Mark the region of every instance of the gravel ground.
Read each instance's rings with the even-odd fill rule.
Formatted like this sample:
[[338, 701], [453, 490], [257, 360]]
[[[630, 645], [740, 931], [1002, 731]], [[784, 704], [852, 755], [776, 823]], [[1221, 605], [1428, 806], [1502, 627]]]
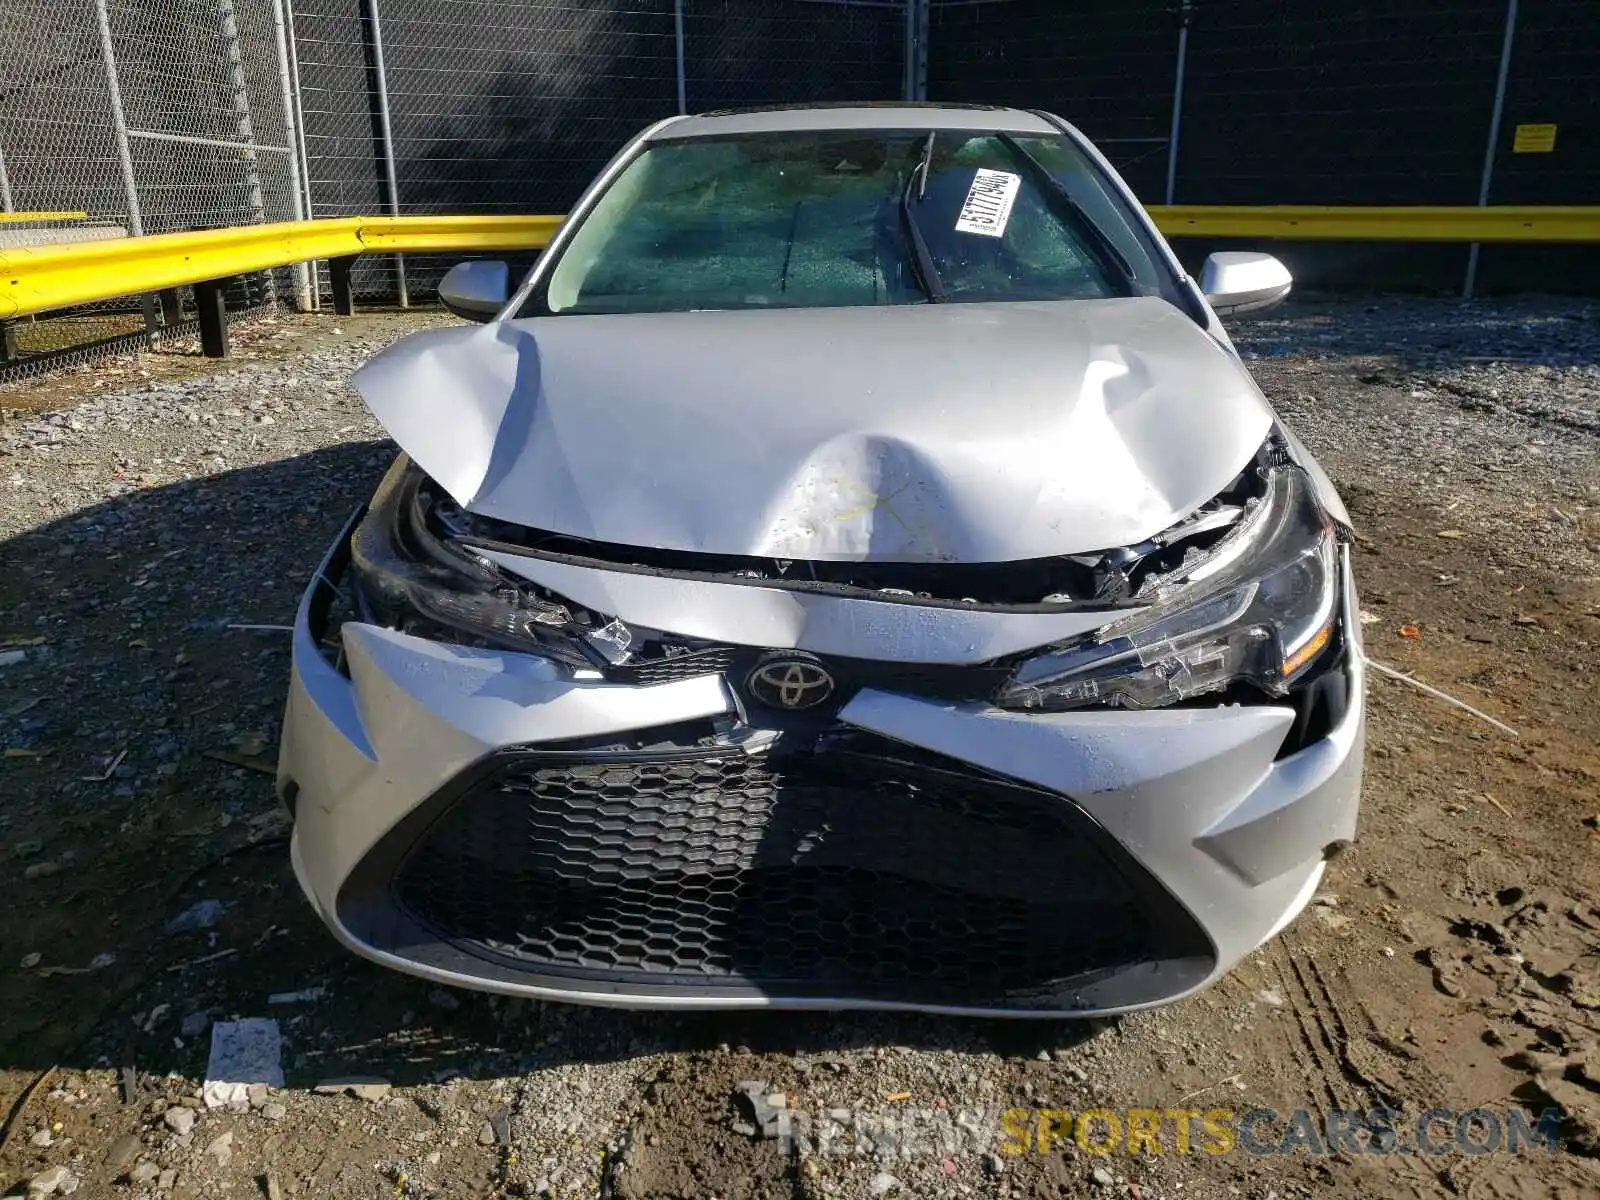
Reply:
[[[349, 387], [351, 369], [403, 331], [442, 320], [429, 314], [374, 315], [343, 322], [285, 316], [236, 332], [246, 357], [219, 371], [187, 354], [156, 355], [0, 394], [0, 860], [12, 897], [0, 926], [1, 1191], [126, 1197], [602, 1195], [623, 1197], [1094, 1196], [1589, 1196], [1600, 1190], [1600, 892], [1594, 672], [1600, 661], [1600, 315], [1581, 302], [1385, 302], [1304, 302], [1235, 331], [1258, 380], [1333, 475], [1354, 514], [1369, 651], [1516, 726], [1516, 740], [1396, 683], [1373, 683], [1363, 838], [1330, 869], [1323, 896], [1294, 928], [1202, 997], [1115, 1023], [1015, 1023], [840, 1015], [635, 1016], [442, 991], [351, 959], [324, 934], [292, 882], [270, 778], [289, 654], [281, 631], [326, 544], [393, 454]], [[1561, 1154], [1389, 1158], [1085, 1152], [1069, 1137], [1040, 1154], [1002, 1155], [1001, 1109], [1372, 1105], [1561, 1105]], [[210, 1109], [201, 1096], [212, 1023], [258, 1016], [279, 1022], [286, 1084]], [[794, 1144], [761, 1137], [734, 1093], [749, 1080], [785, 1097]]]

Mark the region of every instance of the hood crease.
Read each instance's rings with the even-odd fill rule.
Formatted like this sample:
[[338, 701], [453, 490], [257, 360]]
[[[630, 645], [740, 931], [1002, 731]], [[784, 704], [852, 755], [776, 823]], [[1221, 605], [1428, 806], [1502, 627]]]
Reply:
[[1144, 540], [1210, 499], [1249, 461], [1272, 425], [1271, 411], [1240, 363], [1165, 300], [1139, 298], [1087, 301], [553, 317], [423, 331], [394, 344], [357, 373], [357, 386], [369, 408], [404, 450], [465, 509], [519, 525], [619, 544], [728, 555], [839, 561], [994, 562], [1089, 552]]

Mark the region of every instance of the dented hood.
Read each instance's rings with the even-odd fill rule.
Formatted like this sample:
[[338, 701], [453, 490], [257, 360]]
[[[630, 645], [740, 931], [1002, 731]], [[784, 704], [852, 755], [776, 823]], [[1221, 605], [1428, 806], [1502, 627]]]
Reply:
[[761, 557], [847, 560], [993, 562], [1104, 549], [1147, 539], [1213, 496], [1248, 462], [1269, 431], [1273, 415], [1241, 365], [1184, 315], [1160, 298], [554, 317], [433, 330], [413, 335], [381, 353], [356, 375], [367, 405], [405, 451], [466, 509], [521, 525], [619, 544]]

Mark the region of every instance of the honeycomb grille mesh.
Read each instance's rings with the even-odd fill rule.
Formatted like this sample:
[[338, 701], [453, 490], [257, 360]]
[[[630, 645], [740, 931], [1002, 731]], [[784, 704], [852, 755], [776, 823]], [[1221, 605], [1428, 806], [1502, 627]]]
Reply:
[[594, 756], [529, 755], [507, 763], [461, 796], [424, 834], [393, 875], [395, 900], [450, 944], [532, 971], [592, 972], [610, 979], [782, 988], [791, 993], [884, 997], [927, 1003], [989, 997], [1089, 971], [1161, 958], [1153, 922], [1081, 813], [1058, 797], [918, 762], [856, 751], [759, 758], [728, 750]]
[[735, 659], [736, 651], [730, 647], [711, 647], [666, 657], [643, 659], [606, 668], [604, 672], [606, 678], [612, 682], [646, 685], [668, 682], [709, 674], [721, 674], [728, 670]]

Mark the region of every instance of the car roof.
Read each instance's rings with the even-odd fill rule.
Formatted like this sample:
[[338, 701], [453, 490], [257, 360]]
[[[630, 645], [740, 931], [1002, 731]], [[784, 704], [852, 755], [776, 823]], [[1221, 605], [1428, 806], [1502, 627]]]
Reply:
[[995, 131], [1023, 134], [1055, 134], [1061, 131], [1038, 114], [999, 106], [897, 102], [864, 102], [836, 104], [778, 105], [756, 108], [711, 111], [670, 121], [658, 128], [654, 139], [675, 139], [749, 133], [878, 129], [933, 129]]

